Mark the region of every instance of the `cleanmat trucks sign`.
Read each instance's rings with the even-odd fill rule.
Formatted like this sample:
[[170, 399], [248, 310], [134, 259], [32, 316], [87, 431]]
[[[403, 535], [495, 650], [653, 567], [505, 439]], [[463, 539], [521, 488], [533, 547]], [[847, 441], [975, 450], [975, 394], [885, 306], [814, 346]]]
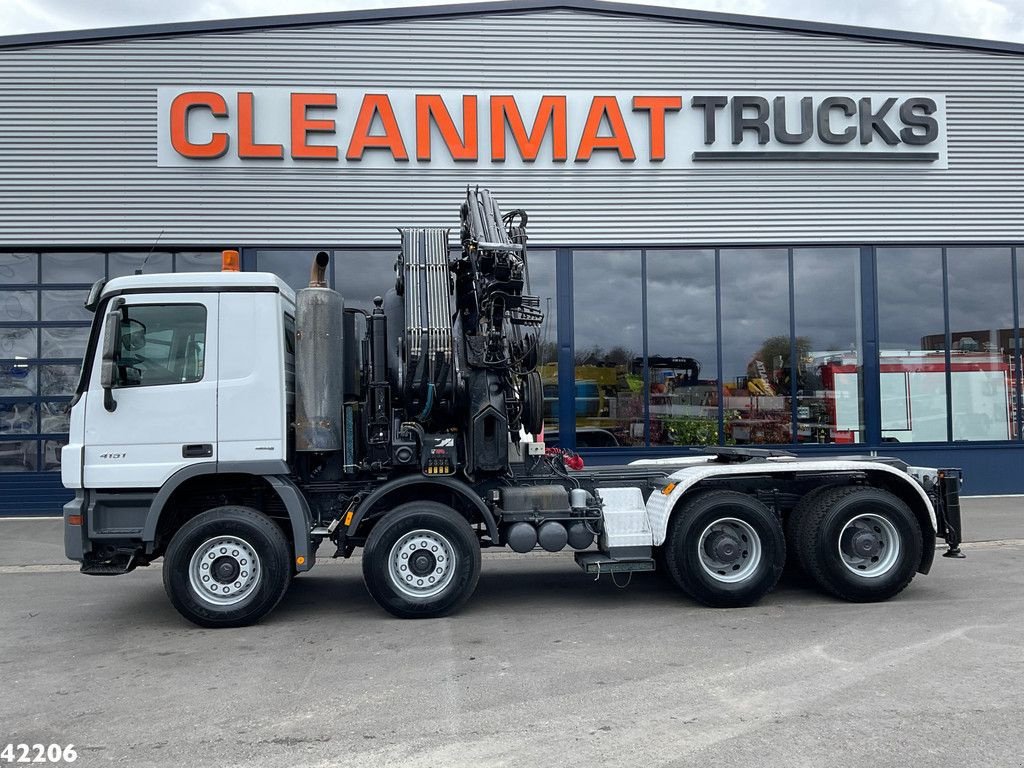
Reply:
[[706, 169], [725, 166], [899, 165], [919, 169], [946, 169], [945, 99], [937, 94], [756, 92], [506, 91], [457, 92], [404, 89], [224, 88], [206, 87], [158, 89], [158, 166], [237, 168], [348, 168], [443, 167], [643, 168]]

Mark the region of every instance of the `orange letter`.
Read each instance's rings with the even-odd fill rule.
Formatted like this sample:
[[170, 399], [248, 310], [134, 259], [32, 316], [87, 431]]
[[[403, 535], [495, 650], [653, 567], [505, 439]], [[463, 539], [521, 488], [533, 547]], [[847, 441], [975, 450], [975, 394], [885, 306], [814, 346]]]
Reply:
[[314, 132], [335, 133], [335, 123], [334, 119], [308, 119], [307, 114], [308, 108], [337, 108], [337, 98], [335, 93], [291, 93], [291, 158], [296, 159], [338, 159], [338, 150], [337, 146], [307, 144], [308, 134]]
[[505, 122], [507, 122], [514, 141], [523, 160], [529, 162], [536, 161], [548, 124], [552, 125], [552, 161], [564, 162], [567, 157], [566, 96], [543, 96], [539, 105], [531, 133], [527, 136], [524, 124], [514, 96], [491, 96], [491, 160], [503, 162], [505, 158]]
[[283, 146], [279, 144], [257, 144], [254, 140], [254, 97], [252, 92], [239, 92], [237, 101], [238, 105], [238, 157], [243, 158], [283, 158]]
[[634, 96], [633, 101], [633, 111], [641, 111], [646, 110], [650, 112], [650, 160], [655, 161], [665, 160], [665, 117], [666, 111], [679, 111], [682, 107], [682, 97], [664, 96]]
[[416, 140], [418, 160], [431, 160], [431, 118], [437, 127], [453, 160], [470, 161], [477, 159], [478, 147], [477, 96], [463, 95], [463, 132], [464, 140], [460, 138], [445, 103], [439, 95], [416, 95]]
[[[620, 160], [631, 161], [635, 160], [635, 155], [617, 100], [614, 96], [594, 96], [582, 134], [576, 157], [576, 161], [588, 161], [595, 149], [612, 149], [618, 152]], [[597, 136], [604, 117], [607, 117], [612, 136], [607, 137]]]
[[[348, 160], [361, 160], [366, 148], [378, 148], [390, 150], [395, 160], [408, 160], [408, 156], [389, 97], [385, 94], [366, 94], [363, 99], [346, 155]], [[384, 136], [369, 135], [375, 115], [379, 115], [384, 131]]]
[[200, 159], [214, 159], [222, 156], [228, 151], [229, 137], [227, 133], [216, 132], [212, 133], [210, 141], [204, 144], [198, 144], [191, 142], [188, 136], [188, 121], [189, 113], [193, 108], [205, 107], [216, 117], [228, 117], [226, 102], [220, 94], [214, 92], [198, 91], [182, 93], [175, 97], [170, 108], [170, 123], [171, 143], [174, 150], [184, 157]]

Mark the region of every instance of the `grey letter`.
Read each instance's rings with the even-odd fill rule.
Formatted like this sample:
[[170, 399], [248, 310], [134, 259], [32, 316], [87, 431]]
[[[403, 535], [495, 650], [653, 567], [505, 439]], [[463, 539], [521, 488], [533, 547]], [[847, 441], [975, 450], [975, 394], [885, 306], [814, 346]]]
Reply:
[[856, 114], [856, 104], [852, 99], [845, 97], [826, 97], [819, 105], [817, 111], [817, 128], [818, 134], [822, 141], [828, 144], [845, 144], [851, 142], [856, 134], [856, 129], [853, 125], [848, 127], [841, 133], [836, 133], [831, 130], [830, 123], [830, 109], [841, 109], [848, 118]]
[[899, 139], [895, 133], [885, 121], [884, 117], [897, 101], [891, 97], [885, 100], [881, 108], [875, 113], [870, 112], [872, 106], [870, 97], [863, 97], [859, 101], [860, 144], [869, 144], [873, 139], [873, 133], [877, 132], [888, 145], [895, 145], [899, 143]]
[[[757, 96], [733, 96], [731, 105], [732, 127], [732, 144], [737, 145], [742, 142], [744, 130], [757, 130], [759, 145], [767, 144], [770, 138], [770, 133], [767, 123], [769, 115], [769, 107], [768, 102], [765, 98]], [[743, 112], [746, 107], [754, 108], [757, 112], [756, 117], [744, 117]]]
[[[900, 133], [903, 142], [913, 145], [922, 145], [929, 144], [938, 137], [938, 124], [935, 118], [929, 116], [936, 112], [937, 108], [935, 101], [929, 98], [910, 98], [903, 102], [900, 108], [900, 118], [908, 127], [903, 128]], [[925, 133], [919, 134], [914, 132], [913, 126], [919, 126], [925, 128]], [[915, 108], [920, 108], [924, 114], [915, 113]]]
[[704, 109], [704, 143], [709, 146], [715, 142], [716, 134], [716, 127], [715, 120], [717, 110], [723, 108], [727, 103], [727, 98], [723, 96], [694, 96], [691, 103], [694, 108]]
[[782, 144], [800, 144], [806, 142], [812, 135], [814, 126], [813, 119], [813, 97], [802, 97], [800, 105], [800, 133], [791, 133], [787, 130], [786, 121], [786, 108], [785, 97], [779, 96], [773, 100], [773, 118], [775, 137]]

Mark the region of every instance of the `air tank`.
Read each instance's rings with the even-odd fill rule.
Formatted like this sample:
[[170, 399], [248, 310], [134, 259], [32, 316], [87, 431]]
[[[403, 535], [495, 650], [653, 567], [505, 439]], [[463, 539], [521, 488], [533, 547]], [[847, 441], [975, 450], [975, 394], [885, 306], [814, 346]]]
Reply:
[[342, 414], [344, 390], [344, 302], [341, 295], [327, 287], [325, 275], [330, 256], [325, 252], [318, 252], [312, 264], [310, 286], [296, 293], [296, 385], [295, 450], [321, 452], [342, 450], [343, 445], [343, 427]]

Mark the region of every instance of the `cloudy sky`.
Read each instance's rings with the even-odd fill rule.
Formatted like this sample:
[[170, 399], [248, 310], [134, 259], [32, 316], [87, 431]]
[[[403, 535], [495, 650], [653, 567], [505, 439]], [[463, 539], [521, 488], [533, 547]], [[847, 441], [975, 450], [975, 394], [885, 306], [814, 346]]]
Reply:
[[[1024, 0], [854, 0], [846, 3], [835, 0], [661, 0], [648, 0], [647, 4], [820, 21], [934, 33], [1024, 42]], [[172, 3], [159, 0], [0, 0], [0, 35], [71, 29], [269, 15], [280, 13], [316, 12], [429, 4], [429, 0], [292, 0], [288, 4], [275, 0], [177, 0]]]

